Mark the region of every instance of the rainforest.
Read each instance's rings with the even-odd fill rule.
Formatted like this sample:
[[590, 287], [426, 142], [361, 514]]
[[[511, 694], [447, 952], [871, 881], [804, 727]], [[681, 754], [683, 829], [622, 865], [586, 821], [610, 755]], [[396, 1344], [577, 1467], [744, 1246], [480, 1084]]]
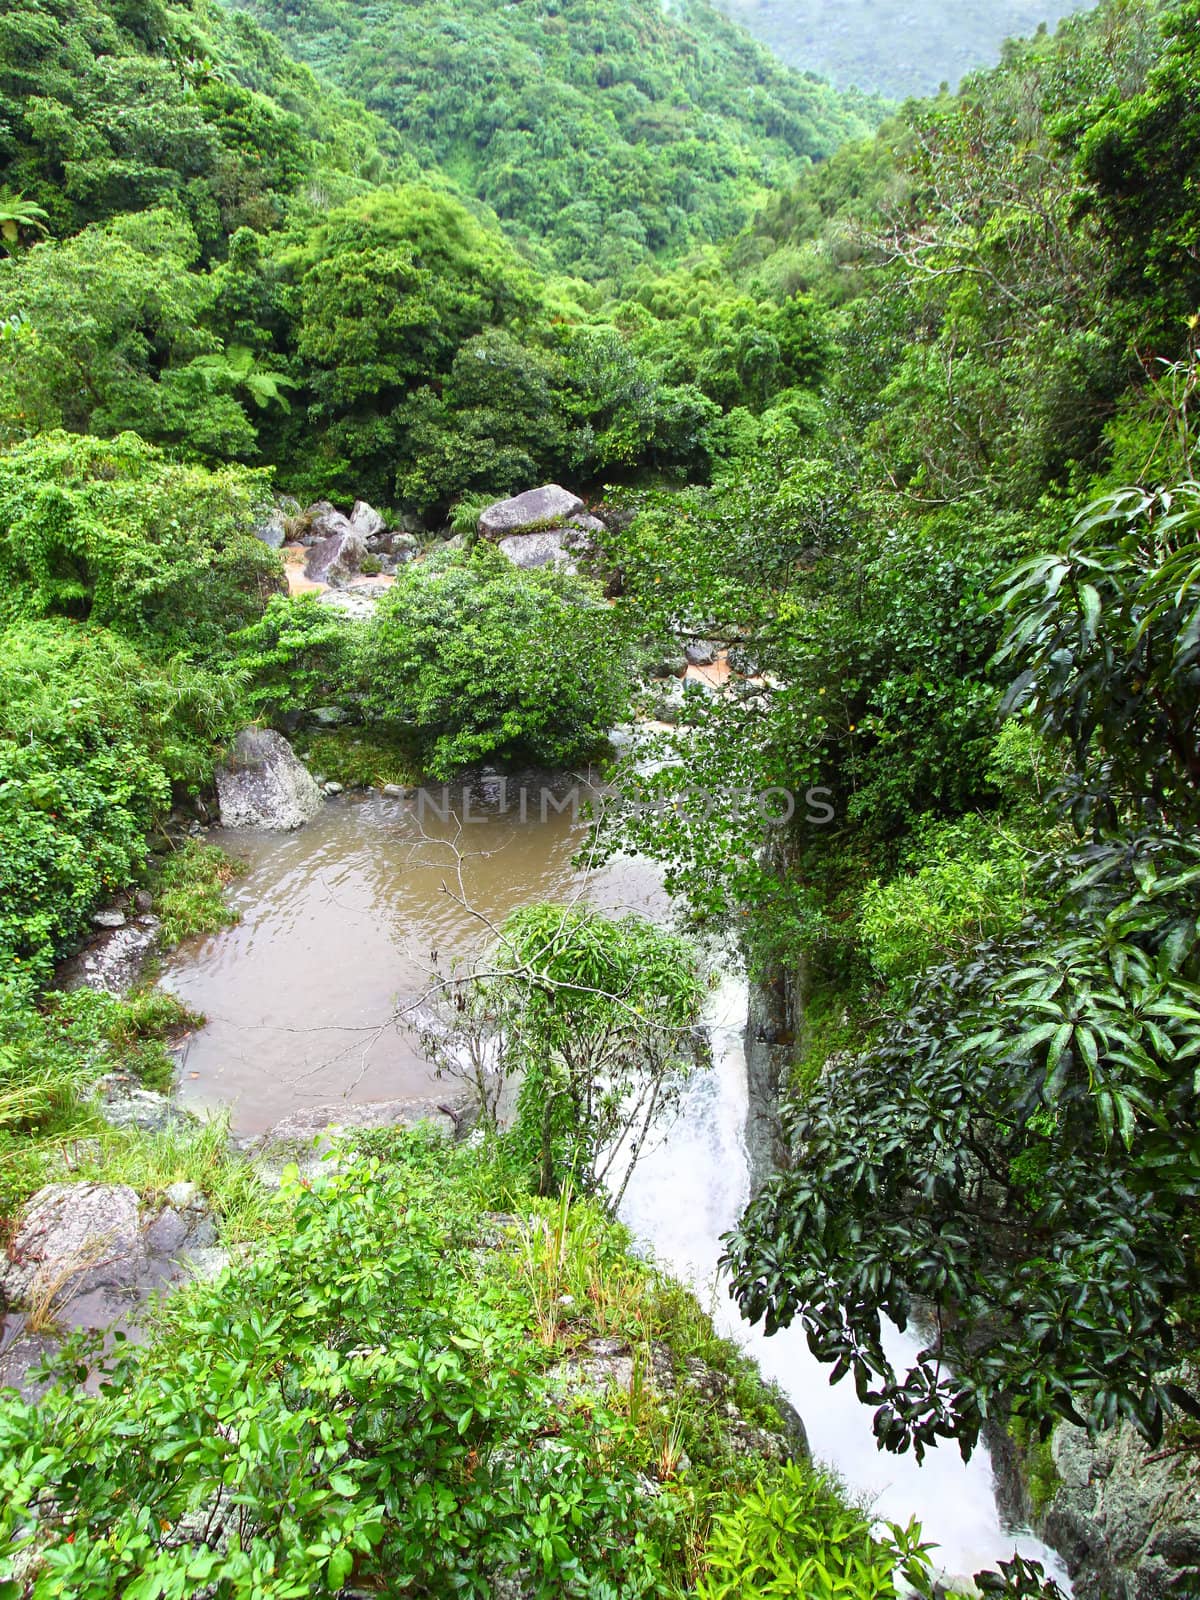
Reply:
[[[866, 8], [644, 0], [9, 0], [0, 43], [0, 1597], [804, 1597], [987, 1594], [1018, 1600], [1156, 1600], [1200, 1589], [1200, 0], [1101, 0], [1095, 7], [913, 7], [881, 33]], [[822, 1433], [823, 1394], [848, 1407], [882, 1479]]]

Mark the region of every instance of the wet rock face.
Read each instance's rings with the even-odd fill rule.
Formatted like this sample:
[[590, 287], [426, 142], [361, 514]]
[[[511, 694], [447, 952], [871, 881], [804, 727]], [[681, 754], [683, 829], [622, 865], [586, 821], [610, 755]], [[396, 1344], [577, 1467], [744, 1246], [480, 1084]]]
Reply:
[[490, 505], [479, 517], [478, 530], [483, 538], [498, 540], [514, 534], [542, 532], [561, 527], [571, 518], [584, 513], [586, 509], [583, 501], [558, 485], [550, 484]]
[[1051, 1447], [1062, 1483], [1044, 1517], [1044, 1536], [1065, 1557], [1077, 1600], [1161, 1600], [1200, 1593], [1200, 1497], [1186, 1459], [1150, 1447], [1128, 1423], [1091, 1439], [1084, 1430], [1064, 1423], [1056, 1430]]
[[158, 918], [143, 912], [134, 922], [123, 921], [122, 926], [103, 931], [60, 967], [57, 980], [59, 988], [71, 990], [85, 987], [120, 997], [128, 993], [140, 977], [145, 963], [155, 946], [161, 925]]
[[76, 1293], [127, 1285], [135, 1279], [146, 1255], [139, 1225], [139, 1203], [136, 1191], [127, 1185], [57, 1183], [40, 1189], [27, 1205], [0, 1274], [0, 1291], [7, 1306], [25, 1305], [40, 1292], [45, 1294], [70, 1280]]
[[216, 772], [221, 824], [229, 828], [253, 827], [282, 831], [295, 830], [316, 815], [323, 803], [321, 792], [313, 778], [295, 754], [287, 740], [275, 731], [249, 728], [240, 733], [227, 760]]

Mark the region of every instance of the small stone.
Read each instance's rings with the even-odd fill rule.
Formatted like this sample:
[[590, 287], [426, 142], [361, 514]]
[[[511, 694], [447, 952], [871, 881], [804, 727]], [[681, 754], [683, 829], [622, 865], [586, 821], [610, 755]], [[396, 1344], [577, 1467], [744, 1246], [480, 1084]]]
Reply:
[[118, 929], [125, 926], [126, 920], [124, 913], [115, 909], [109, 909], [96, 912], [92, 915], [91, 922], [97, 927], [104, 929]]
[[153, 898], [149, 891], [143, 888], [136, 890], [133, 899], [134, 906], [139, 914], [149, 914], [153, 909]]
[[329, 796], [335, 796], [344, 792], [344, 786], [336, 781], [327, 781], [324, 786], [324, 792]]
[[689, 642], [685, 647], [684, 653], [688, 664], [695, 666], [705, 666], [714, 664], [717, 660], [720, 646], [711, 640], [696, 639]]
[[385, 797], [395, 799], [403, 799], [406, 794], [406, 790], [404, 786], [396, 784], [385, 784], [382, 789], [382, 793]]
[[178, 1211], [191, 1210], [206, 1211], [208, 1207], [206, 1199], [196, 1183], [179, 1179], [164, 1190], [164, 1197], [169, 1205]]

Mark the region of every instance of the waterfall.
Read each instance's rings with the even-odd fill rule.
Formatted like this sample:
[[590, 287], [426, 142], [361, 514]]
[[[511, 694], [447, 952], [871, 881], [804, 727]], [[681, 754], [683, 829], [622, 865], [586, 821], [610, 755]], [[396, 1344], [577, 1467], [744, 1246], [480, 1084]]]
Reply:
[[[869, 1503], [881, 1519], [905, 1523], [914, 1516], [937, 1547], [934, 1562], [948, 1574], [969, 1575], [1017, 1552], [1037, 1559], [1068, 1593], [1068, 1577], [1057, 1555], [1026, 1530], [1005, 1528], [998, 1513], [992, 1462], [981, 1446], [965, 1464], [953, 1443], [928, 1451], [923, 1462], [878, 1451], [871, 1429], [871, 1410], [859, 1402], [852, 1383], [828, 1384], [829, 1368], [814, 1359], [798, 1326], [769, 1337], [742, 1321], [719, 1276], [720, 1236], [737, 1222], [750, 1194], [750, 1169], [744, 1134], [749, 1107], [744, 1037], [749, 995], [745, 979], [726, 974], [709, 1002], [707, 1023], [712, 1043], [712, 1065], [693, 1078], [675, 1118], [641, 1159], [625, 1194], [620, 1217], [664, 1267], [693, 1288], [723, 1334], [745, 1348], [768, 1378], [774, 1380], [803, 1417], [814, 1459], [834, 1470], [854, 1497]], [[894, 1328], [887, 1343], [890, 1358], [902, 1361], [917, 1348], [916, 1340]]]

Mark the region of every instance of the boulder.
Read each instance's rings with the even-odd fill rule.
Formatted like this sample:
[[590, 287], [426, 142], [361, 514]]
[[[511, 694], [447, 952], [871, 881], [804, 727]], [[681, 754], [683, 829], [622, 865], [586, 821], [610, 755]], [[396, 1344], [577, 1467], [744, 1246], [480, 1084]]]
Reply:
[[350, 527], [365, 540], [371, 540], [387, 531], [387, 521], [372, 507], [366, 501], [358, 500], [354, 503], [349, 519]]
[[252, 530], [254, 537], [273, 549], [279, 550], [287, 540], [287, 519], [282, 509], [274, 506]]
[[136, 1191], [126, 1184], [56, 1183], [41, 1188], [26, 1205], [0, 1274], [0, 1295], [6, 1305], [26, 1305], [38, 1298], [59, 1296], [69, 1283], [73, 1294], [134, 1283], [145, 1262], [145, 1247], [140, 1228], [139, 1203]]
[[554, 484], [541, 487], [491, 505], [480, 516], [477, 529], [482, 537], [497, 540], [511, 534], [540, 532], [549, 529], [560, 528], [571, 518], [586, 511], [583, 500]]
[[386, 590], [385, 586], [363, 584], [350, 589], [330, 590], [319, 595], [319, 603], [329, 606], [355, 622], [369, 620], [374, 614], [379, 599]]
[[606, 524], [598, 518], [585, 511], [571, 516], [568, 520], [569, 526], [589, 534], [603, 533], [607, 531]]
[[95, 927], [105, 930], [115, 930], [125, 926], [126, 920], [124, 913], [116, 908], [111, 908], [94, 912], [90, 920]]
[[327, 705], [314, 708], [309, 712], [309, 716], [313, 723], [322, 728], [332, 728], [340, 726], [348, 721], [349, 714], [344, 708], [334, 705]]
[[568, 566], [572, 565], [570, 556], [565, 547], [565, 536], [562, 530], [513, 535], [500, 539], [496, 547], [515, 567], [526, 570], [552, 565]]
[[694, 666], [706, 666], [714, 664], [717, 660], [720, 648], [718, 644], [710, 640], [698, 639], [693, 639], [685, 646], [684, 653], [688, 664]]
[[301, 544], [314, 545], [340, 534], [354, 531], [349, 518], [339, 512], [329, 501], [318, 501], [307, 507], [293, 522]]
[[128, 993], [139, 979], [147, 959], [156, 944], [161, 924], [157, 918], [148, 914], [141, 914], [134, 923], [124, 922], [123, 926], [102, 932], [59, 968], [56, 985], [65, 991], [87, 988], [120, 997]]
[[305, 562], [305, 576], [315, 582], [323, 582], [333, 585], [347, 582], [358, 573], [367, 553], [366, 540], [358, 531], [348, 525], [345, 529], [334, 533], [313, 545]]
[[300, 827], [322, 810], [322, 797], [316, 782], [295, 754], [287, 740], [272, 730], [250, 727], [240, 732], [226, 761], [215, 772], [222, 825], [229, 828], [254, 827], [273, 830], [290, 830]]

